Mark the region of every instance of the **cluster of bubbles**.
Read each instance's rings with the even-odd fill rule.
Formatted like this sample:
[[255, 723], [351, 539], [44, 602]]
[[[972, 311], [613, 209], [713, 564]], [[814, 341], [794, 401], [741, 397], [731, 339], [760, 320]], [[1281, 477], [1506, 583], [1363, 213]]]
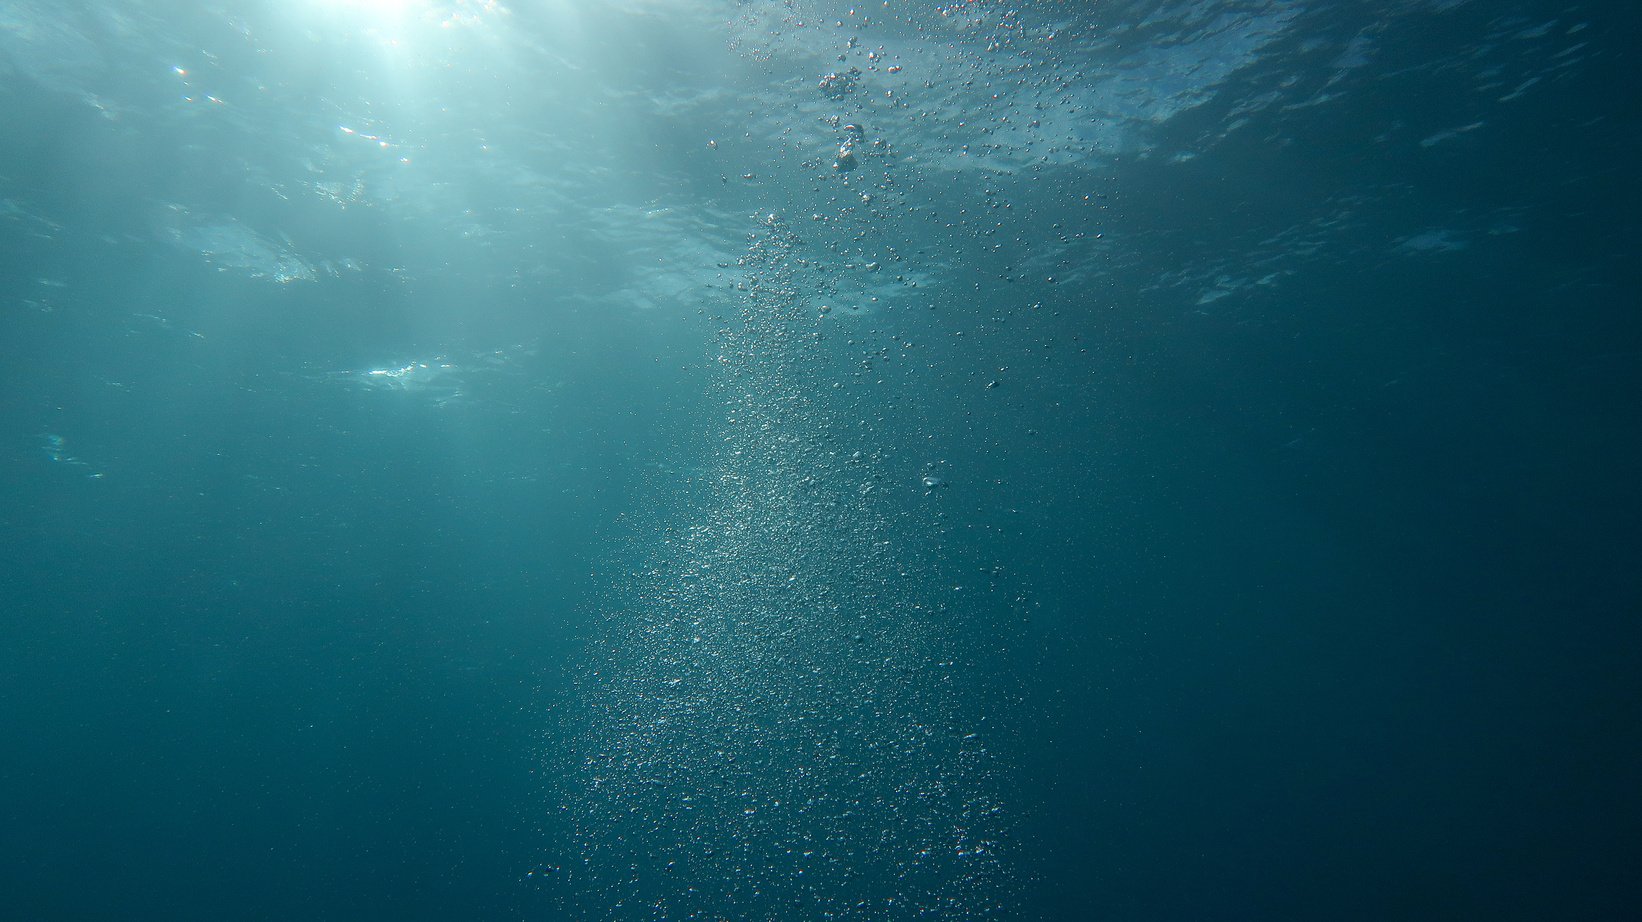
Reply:
[[577, 681], [578, 714], [556, 744], [553, 801], [574, 846], [542, 868], [563, 908], [572, 917], [623, 919], [975, 919], [996, 915], [1011, 903], [1008, 814], [996, 798], [998, 768], [986, 745], [987, 725], [952, 647], [949, 586], [894, 552], [906, 528], [882, 501], [872, 457], [840, 446], [841, 421], [811, 355], [814, 319], [800, 308], [810, 281], [798, 238], [776, 215], [763, 216], [738, 267], [746, 279], [736, 316], [726, 318], [712, 397], [724, 416], [702, 496], [654, 528], [656, 553], [614, 592], [599, 654]]

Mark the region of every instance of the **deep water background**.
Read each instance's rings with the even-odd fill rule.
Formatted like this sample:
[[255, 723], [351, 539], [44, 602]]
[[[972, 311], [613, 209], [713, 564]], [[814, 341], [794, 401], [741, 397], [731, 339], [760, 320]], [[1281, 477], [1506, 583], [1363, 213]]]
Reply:
[[[1636, 13], [1623, 4], [1501, 1], [958, 4], [634, 3], [253, 6], [228, 14], [187, 3], [5, 4], [0, 22], [0, 917], [21, 919], [906, 918], [952, 891], [936, 919], [1621, 919], [1639, 893], [1642, 450]], [[657, 868], [709, 837], [670, 809], [609, 819], [676, 775], [623, 756], [679, 712], [721, 731], [729, 714], [776, 702], [747, 745], [800, 733], [783, 715], [844, 720], [864, 687], [901, 683], [859, 771], [811, 774], [885, 817], [878, 842], [836, 834], [838, 864], [877, 868], [852, 886], [812, 887], [766, 858], [791, 828], [846, 829], [828, 809], [747, 827], [741, 865], [716, 853], [676, 887]], [[684, 533], [737, 518], [722, 489], [777, 470], [759, 450], [821, 475], [757, 507], [766, 541], [711, 546], [748, 573], [895, 572], [871, 599], [716, 585]], [[736, 595], [738, 635], [710, 655], [747, 687], [667, 700], [634, 689], [709, 654], [665, 640], [668, 617]], [[993, 859], [924, 864], [895, 849], [994, 800], [1009, 818]], [[757, 687], [761, 656], [778, 637], [839, 668], [808, 692]], [[901, 732], [897, 706], [965, 759], [974, 727], [988, 761], [959, 773]], [[703, 790], [732, 777], [684, 732], [666, 752]], [[750, 389], [807, 400], [741, 437]], [[612, 838], [653, 868], [600, 866]], [[876, 626], [829, 647], [841, 611]], [[859, 82], [833, 97], [818, 82], [851, 66]], [[610, 758], [597, 786], [577, 772]]]

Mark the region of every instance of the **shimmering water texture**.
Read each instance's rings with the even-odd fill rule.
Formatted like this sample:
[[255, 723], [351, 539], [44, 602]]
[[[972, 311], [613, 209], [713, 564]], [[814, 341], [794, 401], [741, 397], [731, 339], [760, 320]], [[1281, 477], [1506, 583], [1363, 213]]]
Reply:
[[717, 922], [1621, 919], [1642, 905], [1642, 567], [1642, 234], [1641, 3], [1557, 0], [0, 0], [0, 919]]

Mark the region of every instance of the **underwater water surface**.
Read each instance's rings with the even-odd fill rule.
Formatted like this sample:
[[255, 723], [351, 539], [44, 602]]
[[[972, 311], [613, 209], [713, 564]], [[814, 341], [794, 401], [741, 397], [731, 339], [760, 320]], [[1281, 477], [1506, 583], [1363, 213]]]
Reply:
[[1625, 4], [1528, 0], [1129, 0], [843, 4], [802, 0], [9, 3], [0, 7], [0, 911], [5, 919], [1021, 920], [1623, 918], [1639, 899], [1642, 478], [1638, 14]]

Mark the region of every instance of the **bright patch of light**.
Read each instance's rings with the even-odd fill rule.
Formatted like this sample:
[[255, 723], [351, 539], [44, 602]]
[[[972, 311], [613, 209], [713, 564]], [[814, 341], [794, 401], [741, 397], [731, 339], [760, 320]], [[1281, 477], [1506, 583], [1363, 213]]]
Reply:
[[316, 14], [346, 17], [369, 25], [384, 26], [411, 21], [418, 21], [434, 25], [475, 24], [487, 17], [507, 13], [506, 9], [494, 0], [308, 0], [308, 4]]
[[427, 5], [416, 0], [331, 0], [325, 5], [348, 10], [352, 10], [365, 15], [387, 19], [396, 18], [412, 7]]
[[397, 53], [424, 49], [441, 41], [440, 34], [456, 27], [482, 27], [509, 13], [497, 0], [301, 0], [301, 17], [311, 26], [358, 36], [390, 52]]
[[428, 0], [300, 0], [289, 8], [296, 19], [305, 26], [333, 36], [355, 37], [386, 49], [394, 49], [402, 46], [408, 34], [419, 31], [418, 13], [427, 9]]
[[307, 0], [310, 20], [387, 39], [392, 43], [398, 38], [398, 34], [409, 28], [414, 29], [433, 16], [435, 4], [429, 0]]

